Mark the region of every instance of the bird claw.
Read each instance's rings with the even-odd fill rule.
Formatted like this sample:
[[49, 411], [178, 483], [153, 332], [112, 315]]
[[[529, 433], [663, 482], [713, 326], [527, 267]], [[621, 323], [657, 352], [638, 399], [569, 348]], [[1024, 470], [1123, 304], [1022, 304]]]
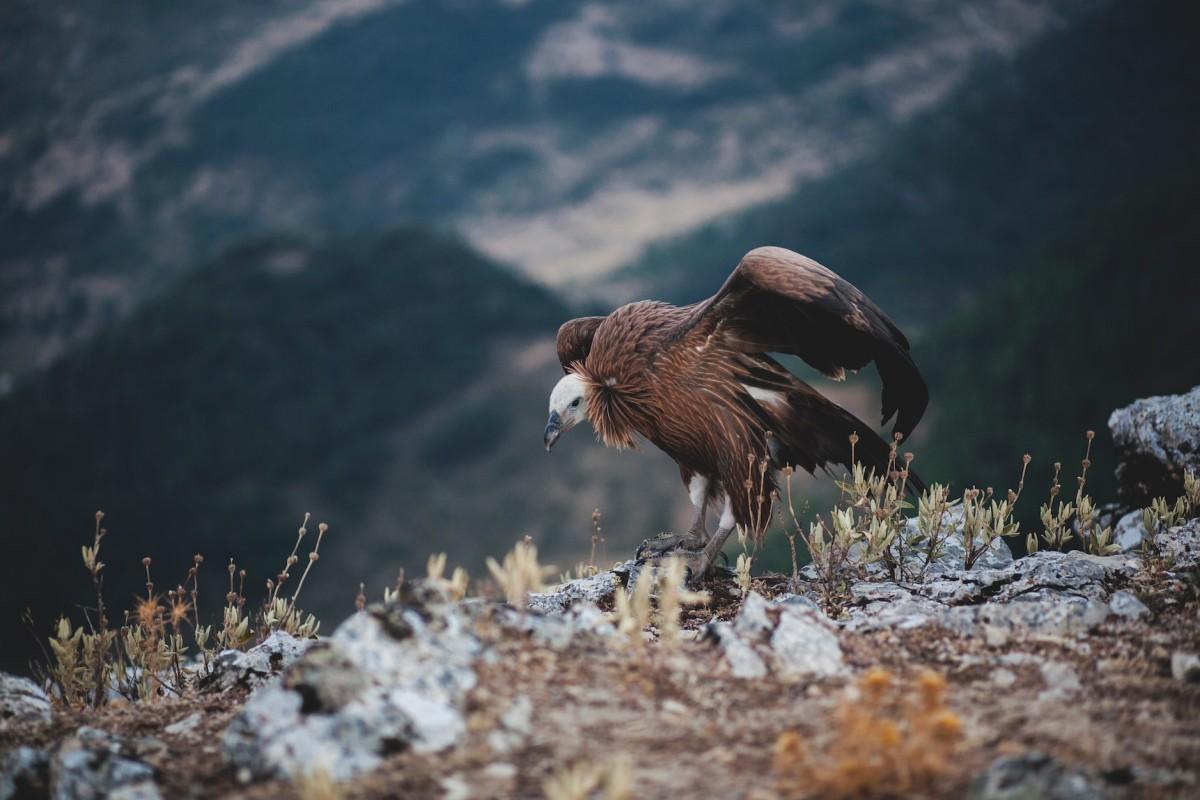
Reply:
[[686, 534], [663, 533], [644, 541], [635, 554], [635, 561], [628, 577], [630, 584], [634, 583], [642, 570], [647, 569], [655, 571], [666, 561], [673, 558], [682, 562], [686, 571], [685, 582], [689, 585], [694, 585], [704, 577], [708, 570], [711, 560], [702, 540]]
[[663, 532], [653, 537], [644, 540], [635, 553], [635, 558], [639, 561], [662, 558], [671, 555], [680, 554], [680, 551], [702, 551], [705, 541], [690, 531], [683, 534], [668, 532]]

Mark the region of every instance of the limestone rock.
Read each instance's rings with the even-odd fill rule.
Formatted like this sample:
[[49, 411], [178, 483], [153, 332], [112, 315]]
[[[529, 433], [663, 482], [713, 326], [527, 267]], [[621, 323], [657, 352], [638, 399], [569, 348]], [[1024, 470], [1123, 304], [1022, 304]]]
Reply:
[[1113, 533], [1113, 542], [1119, 546], [1122, 552], [1130, 553], [1139, 551], [1145, 535], [1145, 531], [1141, 511], [1137, 510], [1128, 513], [1120, 517], [1116, 523]]
[[35, 682], [25, 677], [0, 672], [0, 730], [4, 730], [16, 723], [47, 722], [51, 721], [51, 708], [48, 696]]
[[1116, 471], [1121, 499], [1134, 507], [1145, 507], [1155, 496], [1164, 496], [1171, 500], [1182, 494], [1183, 475], [1188, 468], [1200, 474], [1200, 385], [1185, 394], [1144, 398], [1112, 413], [1108, 422], [1120, 462]]
[[830, 676], [845, 672], [842, 652], [833, 626], [823, 614], [791, 605], [783, 605], [778, 623], [770, 639], [772, 653], [778, 672], [786, 676]]
[[579, 601], [595, 604], [610, 600], [621, 583], [615, 570], [599, 573], [592, 577], [573, 580], [555, 587], [552, 591], [543, 593], [530, 593], [526, 601], [529, 610], [549, 614], [564, 614]]
[[1175, 528], [1158, 532], [1154, 538], [1156, 548], [1170, 561], [1172, 570], [1176, 572], [1181, 572], [1200, 566], [1200, 519], [1192, 519]]
[[201, 678], [201, 687], [206, 691], [226, 691], [236, 687], [255, 688], [277, 677], [317, 640], [300, 640], [283, 631], [278, 630], [271, 633], [265, 641], [246, 651], [224, 650], [215, 657], [211, 672]]
[[753, 645], [734, 631], [728, 623], [717, 623], [718, 627], [714, 629], [714, 635], [720, 643], [733, 675], [738, 678], [749, 679], [765, 677], [768, 673], [768, 669], [762, 658], [755, 649]]
[[1095, 557], [1083, 553], [1038, 552], [997, 569], [947, 570], [936, 574], [923, 583], [861, 582], [850, 588], [854, 606], [840, 623], [849, 630], [867, 630], [882, 627], [915, 627], [932, 622], [965, 635], [987, 634], [993, 638], [1013, 632], [1063, 636], [1087, 632], [1103, 622], [1109, 613], [1108, 601], [1112, 585], [1134, 574], [1138, 561], [1128, 556]]
[[334, 780], [346, 780], [374, 768], [386, 754], [410, 747], [419, 752], [434, 752], [450, 746], [466, 731], [462, 708], [466, 693], [475, 685], [474, 661], [483, 647], [472, 631], [472, 615], [479, 606], [432, 602], [427, 605], [375, 606], [350, 618], [319, 646], [312, 648], [287, 669], [281, 682], [254, 691], [241, 714], [230, 724], [223, 739], [226, 757], [255, 776], [291, 777], [320, 770]]
[[[963, 514], [961, 506], [957, 506], [947, 511], [941, 524], [951, 532], [949, 536], [939, 550], [938, 556], [929, 565], [926, 571], [926, 575], [933, 575], [965, 569], [966, 550], [962, 538]], [[973, 565], [973, 569], [997, 569], [1006, 567], [1013, 562], [1013, 557], [1006, 541], [1002, 538], [996, 538], [990, 544], [987, 550], [977, 558]], [[904, 535], [909, 538], [918, 534], [918, 519], [914, 517], [908, 520]], [[919, 569], [924, 560], [924, 556], [919, 554], [906, 560]]]
[[1200, 683], [1200, 655], [1195, 653], [1177, 652], [1172, 655], [1171, 666], [1173, 678], [1190, 683]]
[[26, 746], [19, 746], [0, 754], [0, 800], [10, 800], [14, 798], [43, 797], [49, 796], [50, 778], [50, 759], [45, 751]]
[[50, 761], [50, 775], [51, 797], [57, 800], [86, 800], [115, 797], [157, 800], [161, 796], [154, 782], [155, 770], [148, 765], [129, 757], [124, 743], [116, 737], [102, 730], [85, 726], [80, 728], [75, 735], [62, 742]]
[[560, 652], [571, 645], [577, 635], [590, 634], [601, 637], [611, 636], [614, 631], [613, 625], [599, 608], [588, 600], [576, 600], [573, 605], [563, 611], [540, 612], [531, 610], [527, 613], [505, 607], [498, 611], [499, 620], [507, 627], [527, 633], [535, 644]]
[[756, 593], [750, 592], [745, 597], [738, 618], [733, 622], [711, 622], [706, 632], [707, 637], [720, 645], [733, 675], [743, 678], [761, 678], [771, 671], [786, 678], [820, 677], [844, 672], [844, 661], [835, 626], [824, 614], [805, 598], [792, 598], [769, 603]]
[[968, 796], [973, 800], [1094, 800], [1110, 796], [1108, 788], [1100, 777], [1080, 770], [1069, 769], [1049, 756], [1034, 752], [999, 758], [974, 782]]
[[1121, 590], [1114, 593], [1109, 602], [1109, 607], [1114, 614], [1127, 619], [1136, 620], [1151, 613], [1149, 608], [1130, 592], [1125, 590]]

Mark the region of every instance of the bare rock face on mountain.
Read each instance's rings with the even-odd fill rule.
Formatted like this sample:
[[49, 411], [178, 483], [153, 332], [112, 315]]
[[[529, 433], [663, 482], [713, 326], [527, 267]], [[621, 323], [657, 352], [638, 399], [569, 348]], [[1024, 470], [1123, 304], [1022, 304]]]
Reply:
[[1144, 507], [1154, 498], [1160, 496], [1172, 499], [1182, 494], [1184, 474], [1189, 470], [1200, 474], [1200, 385], [1185, 394], [1144, 398], [1112, 413], [1108, 422], [1120, 462], [1116, 471], [1121, 499], [1130, 506]]

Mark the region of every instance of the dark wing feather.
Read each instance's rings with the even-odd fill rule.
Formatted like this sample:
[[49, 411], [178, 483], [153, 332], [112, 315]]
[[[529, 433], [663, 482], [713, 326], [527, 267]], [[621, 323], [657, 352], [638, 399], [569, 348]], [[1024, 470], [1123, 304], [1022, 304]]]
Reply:
[[830, 377], [842, 378], [846, 369], [857, 370], [874, 360], [883, 382], [883, 425], [896, 415], [895, 431], [907, 436], [922, 417], [928, 402], [928, 390], [910, 355], [908, 341], [894, 323], [861, 291], [812, 259], [782, 248], [764, 247], [753, 250], [744, 257], [719, 291], [696, 309], [680, 329], [680, 335], [689, 332], [716, 336], [722, 344], [744, 353], [780, 352], [795, 355]]
[[591, 316], [574, 319], [565, 323], [559, 328], [556, 341], [558, 358], [565, 373], [569, 371], [572, 363], [585, 361], [591, 349], [593, 339], [596, 331], [605, 318], [600, 316]]

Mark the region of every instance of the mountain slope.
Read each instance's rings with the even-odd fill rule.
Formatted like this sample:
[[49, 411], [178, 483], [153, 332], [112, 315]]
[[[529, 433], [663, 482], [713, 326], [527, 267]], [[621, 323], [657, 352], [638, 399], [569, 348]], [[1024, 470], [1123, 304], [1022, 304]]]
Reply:
[[[500, 390], [494, 406], [472, 426], [437, 427], [424, 421], [470, 397], [485, 407], [493, 394], [481, 380], [504, 367], [497, 355], [535, 337], [548, 340], [567, 312], [549, 293], [505, 272], [456, 241], [411, 228], [388, 234], [312, 240], [284, 235], [241, 246], [196, 270], [168, 292], [0, 402], [0, 505], [7, 550], [1, 626], [6, 633], [30, 604], [40, 620], [86, 598], [77, 555], [96, 509], [105, 509], [111, 533], [105, 543], [110, 588], [123, 593], [135, 590], [141, 556], [153, 556], [159, 583], [173, 586], [195, 551], [210, 557], [210, 597], [220, 596], [218, 572], [231, 555], [250, 570], [255, 586], [275, 571], [290, 545], [288, 533], [308, 509], [335, 526], [325, 563], [352, 598], [350, 580], [380, 580], [378, 572], [338, 570], [359, 549], [392, 577], [402, 565], [416, 566], [432, 548], [428, 536], [453, 536], [466, 522], [452, 514], [441, 519], [443, 530], [414, 527], [429, 520], [419, 493], [406, 493], [407, 509], [379, 501], [384, 472], [397, 460], [397, 441], [421, 455], [410, 482], [427, 491], [432, 483], [453, 481], [462, 462], [512, 454], [505, 426], [521, 419], [523, 451], [539, 456], [546, 395], [557, 368], [540, 371], [528, 389], [539, 397], [521, 410]], [[477, 547], [495, 554], [520, 535], [526, 521], [516, 514], [479, 538]]]
[[1183, 392], [1200, 383], [1200, 361], [1195, 354], [1200, 328], [1195, 308], [1200, 289], [1200, 192], [1171, 193], [1149, 184], [1134, 196], [1115, 199], [1071, 235], [1031, 253], [1009, 277], [985, 290], [977, 302], [955, 316], [918, 345], [916, 356], [925, 369], [936, 403], [929, 445], [922, 454], [924, 474], [963, 487], [973, 484], [1001, 489], [1015, 484], [1023, 451], [1034, 455], [1024, 516], [1031, 526], [1050, 481], [1053, 461], [1064, 463], [1063, 484], [1070, 489], [1083, 455], [1085, 429], [1096, 430], [1089, 483], [1097, 499], [1116, 500], [1115, 456], [1107, 427], [1108, 413], [1142, 396]]
[[83, 3], [18, 3], [1, 11], [0, 43], [9, 56], [0, 67], [0, 218], [0, 367], [0, 375], [43, 367], [171, 282], [188, 266], [213, 257], [235, 241], [281, 228], [360, 229], [416, 219], [456, 229], [482, 251], [557, 286], [589, 280], [633, 258], [646, 243], [783, 194], [874, 149], [896, 123], [940, 101], [981, 57], [1006, 56], [1075, 13], [1081, 2], [934, 2], [911, 6], [860, 0], [823, 0], [800, 7], [721, 2], [665, 4], [470, 0], [302, 0], [295, 2], [108, 11]]
[[1200, 155], [1194, 145], [1200, 130], [1200, 76], [1194, 68], [1187, 3], [1160, 4], [1107, 3], [1035, 43], [1009, 65], [984, 65], [944, 104], [915, 119], [877, 155], [803, 187], [784, 200], [756, 208], [649, 251], [622, 274], [620, 284], [645, 284], [653, 295], [683, 302], [708, 295], [745, 251], [765, 243], [788, 246], [815, 257], [856, 283], [910, 326], [927, 327], [1007, 271], [1027, 250], [1086, 223], [1108, 198], [1148, 183], [1158, 186], [1171, 204], [1200, 176]]

